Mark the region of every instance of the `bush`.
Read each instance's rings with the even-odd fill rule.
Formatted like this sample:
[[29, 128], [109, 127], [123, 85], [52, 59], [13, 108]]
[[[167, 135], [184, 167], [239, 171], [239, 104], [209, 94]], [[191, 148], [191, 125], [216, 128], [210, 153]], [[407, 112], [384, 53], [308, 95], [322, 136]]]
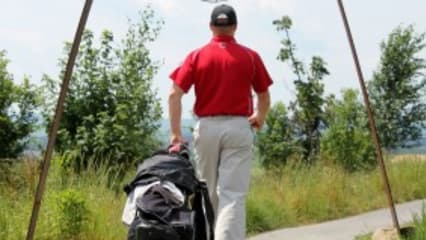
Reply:
[[58, 207], [59, 211], [58, 220], [59, 220], [58, 224], [60, 231], [61, 238], [66, 239], [72, 239], [80, 237], [82, 233], [83, 233], [88, 222], [89, 213], [84, 196], [79, 192], [75, 190], [66, 190], [59, 193], [58, 202]]
[[353, 171], [366, 169], [370, 169], [378, 164], [375, 158], [374, 145], [369, 130], [368, 132], [367, 117], [365, 111], [362, 105], [358, 100], [358, 93], [354, 90], [348, 89], [343, 92], [343, 101], [338, 101], [333, 99], [329, 99], [327, 109], [327, 120], [329, 127], [324, 133], [321, 139], [321, 145], [322, 157], [340, 165], [348, 171]]
[[34, 130], [37, 120], [34, 114], [35, 109], [38, 105], [37, 96], [37, 92], [34, 86], [30, 84], [28, 79], [26, 77], [21, 85], [15, 85], [13, 77], [7, 70], [7, 66], [9, 62], [5, 57], [5, 51], [0, 51], [0, 150], [0, 158], [15, 158], [22, 153], [29, 140], [28, 137], [30, 133]]
[[262, 166], [269, 168], [285, 165], [290, 156], [295, 153], [296, 146], [293, 142], [293, 132], [287, 113], [285, 106], [282, 102], [278, 102], [270, 110], [266, 118], [266, 129], [258, 134], [258, 138], [256, 142], [256, 146], [259, 153]]
[[[87, 30], [83, 35], [79, 55], [77, 59], [72, 81], [69, 86], [70, 90], [65, 103], [65, 107], [56, 145], [58, 151], [67, 155], [65, 164], [79, 171], [88, 167], [90, 161], [96, 166], [106, 164], [111, 167], [130, 167], [136, 160], [145, 159], [159, 143], [155, 136], [156, 132], [160, 125], [161, 109], [156, 93], [151, 87], [152, 79], [158, 68], [158, 64], [150, 60], [148, 45], [157, 36], [161, 23], [154, 22], [153, 11], [149, 9], [142, 13], [140, 21], [131, 25], [121, 44], [114, 44], [113, 35], [110, 31], [103, 31], [100, 41], [100, 46], [95, 46], [93, 33]], [[50, 117], [56, 102], [60, 85], [61, 76], [55, 79], [45, 75], [44, 80], [44, 95], [47, 100], [44, 111], [45, 117], [50, 126], [51, 122]], [[61, 60], [62, 67], [65, 68], [65, 61]], [[65, 45], [66, 53], [69, 49], [69, 45]]]
[[400, 26], [392, 31], [386, 40], [381, 43], [381, 56], [379, 65], [368, 85], [369, 94], [374, 112], [375, 112], [377, 129], [383, 147], [389, 150], [400, 147], [407, 146], [408, 142], [422, 139], [422, 131], [426, 126], [426, 80], [425, 76], [426, 66], [426, 60], [424, 53], [426, 46], [426, 33], [416, 33], [413, 26], [404, 27]]
[[293, 124], [292, 128], [296, 130], [298, 144], [302, 151], [301, 157], [304, 162], [310, 164], [314, 163], [318, 158], [320, 147], [321, 126], [323, 122], [324, 90], [323, 78], [330, 74], [326, 67], [326, 63], [320, 56], [313, 56], [308, 67], [300, 60], [296, 56], [296, 46], [290, 38], [290, 30], [292, 26], [292, 21], [289, 16], [284, 16], [280, 19], [274, 20], [273, 23], [276, 27], [277, 31], [284, 31], [285, 35], [284, 39], [281, 41], [282, 47], [279, 52], [278, 59], [283, 62], [289, 62], [296, 79], [294, 81], [296, 92], [296, 99], [291, 103], [289, 108], [293, 113], [291, 119]]

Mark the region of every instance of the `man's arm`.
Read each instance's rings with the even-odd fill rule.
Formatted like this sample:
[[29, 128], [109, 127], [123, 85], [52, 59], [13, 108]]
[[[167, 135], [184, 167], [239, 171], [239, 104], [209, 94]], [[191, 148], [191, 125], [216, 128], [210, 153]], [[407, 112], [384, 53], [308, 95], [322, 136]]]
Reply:
[[171, 144], [181, 143], [185, 142], [185, 141], [182, 136], [181, 129], [181, 116], [182, 108], [181, 99], [184, 93], [181, 88], [177, 85], [173, 84], [169, 97], [168, 102], [169, 106], [170, 128], [171, 126], [171, 138], [170, 140]]
[[262, 93], [257, 93], [257, 109], [248, 119], [253, 128], [261, 129], [265, 121], [265, 119], [270, 107], [270, 97], [269, 90], [266, 91]]

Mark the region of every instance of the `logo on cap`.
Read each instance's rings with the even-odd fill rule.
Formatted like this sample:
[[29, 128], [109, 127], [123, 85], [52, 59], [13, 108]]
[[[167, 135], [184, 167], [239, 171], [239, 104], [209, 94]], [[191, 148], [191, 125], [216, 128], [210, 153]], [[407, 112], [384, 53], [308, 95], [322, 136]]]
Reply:
[[220, 20], [224, 19], [228, 19], [228, 16], [226, 14], [222, 13], [223, 14], [218, 15], [216, 19]]

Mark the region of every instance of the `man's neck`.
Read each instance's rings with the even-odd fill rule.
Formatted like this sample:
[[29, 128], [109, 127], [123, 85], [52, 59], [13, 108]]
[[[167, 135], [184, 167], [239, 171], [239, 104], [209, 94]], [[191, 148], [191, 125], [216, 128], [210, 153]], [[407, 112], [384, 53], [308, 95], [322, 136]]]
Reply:
[[221, 36], [226, 37], [232, 37], [233, 39], [234, 35], [235, 34], [225, 33], [213, 33], [213, 37], [223, 37]]
[[235, 41], [235, 39], [233, 35], [229, 35], [219, 34], [217, 35], [213, 35], [212, 39], [214, 40], [212, 41], [224, 41], [228, 42]]

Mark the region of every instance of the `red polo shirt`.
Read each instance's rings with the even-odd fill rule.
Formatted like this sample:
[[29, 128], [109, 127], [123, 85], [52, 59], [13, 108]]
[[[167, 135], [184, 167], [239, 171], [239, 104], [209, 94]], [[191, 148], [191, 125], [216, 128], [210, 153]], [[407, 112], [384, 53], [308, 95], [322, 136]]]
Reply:
[[186, 58], [183, 64], [173, 71], [170, 77], [185, 93], [194, 85], [196, 98], [194, 108], [194, 112], [198, 117], [221, 115], [235, 115], [248, 116], [253, 113], [253, 105], [251, 89], [258, 93], [266, 92], [272, 81], [259, 55], [254, 51], [237, 43], [233, 37], [227, 36], [216, 36], [208, 44], [201, 48], [191, 52]]

